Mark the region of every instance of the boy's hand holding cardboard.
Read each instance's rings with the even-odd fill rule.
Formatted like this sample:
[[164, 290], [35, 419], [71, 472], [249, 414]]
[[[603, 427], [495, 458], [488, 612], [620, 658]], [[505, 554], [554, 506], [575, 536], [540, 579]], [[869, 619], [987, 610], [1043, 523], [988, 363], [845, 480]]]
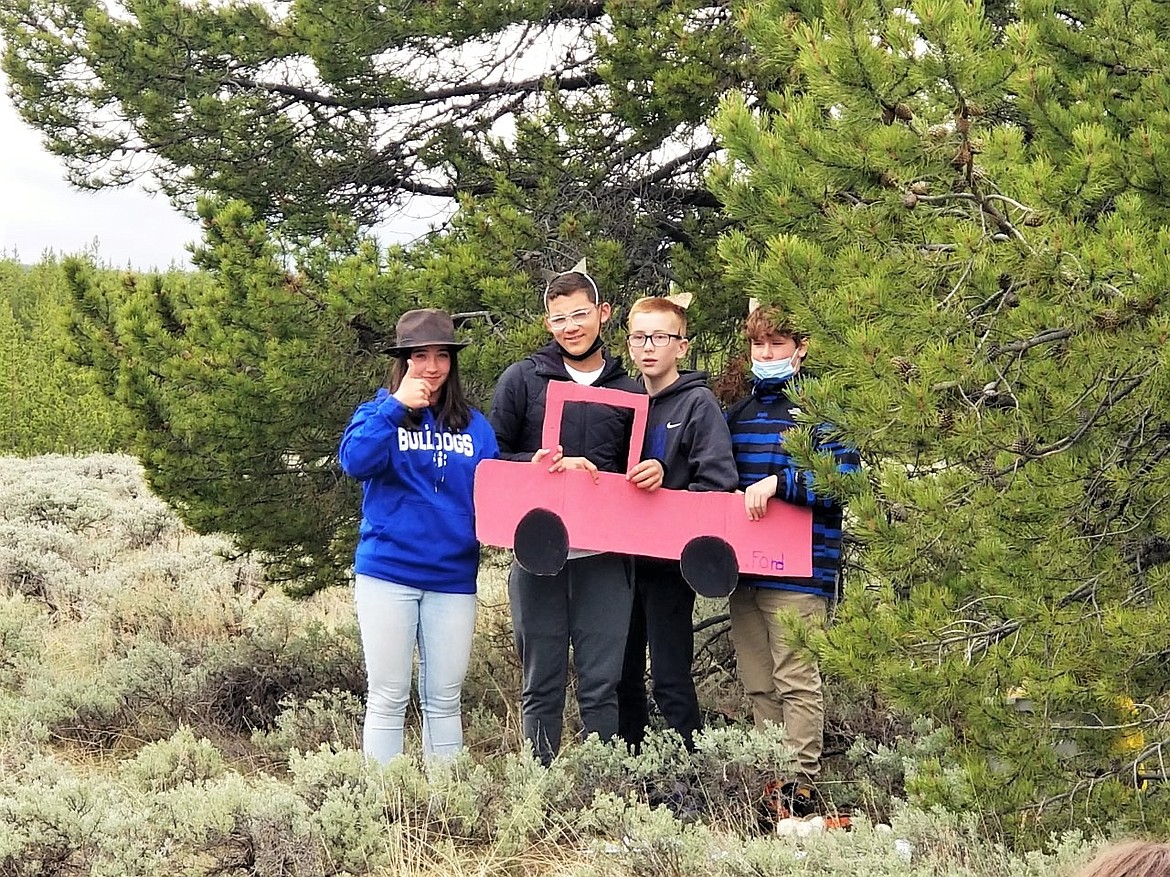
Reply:
[[536, 451], [532, 457], [531, 462], [538, 463], [551, 454], [553, 454], [549, 462], [554, 463], [560, 460], [563, 456], [563, 450], [560, 445], [554, 451], [547, 448], [542, 448]]
[[651, 458], [640, 462], [631, 469], [626, 476], [627, 481], [640, 489], [651, 492], [660, 488], [664, 480], [664, 469], [662, 464], [659, 460]]
[[768, 500], [775, 497], [778, 486], [778, 475], [770, 475], [747, 487], [744, 492], [746, 513], [751, 521], [758, 521], [764, 517], [768, 509]]
[[548, 449], [540, 449], [533, 455], [532, 462], [539, 463], [552, 452], [551, 463], [548, 472], [560, 472], [572, 470], [580, 470], [588, 472], [595, 484], [599, 482], [598, 470], [595, 464], [583, 457], [564, 457], [563, 452], [563, 447], [558, 445], [554, 453]]

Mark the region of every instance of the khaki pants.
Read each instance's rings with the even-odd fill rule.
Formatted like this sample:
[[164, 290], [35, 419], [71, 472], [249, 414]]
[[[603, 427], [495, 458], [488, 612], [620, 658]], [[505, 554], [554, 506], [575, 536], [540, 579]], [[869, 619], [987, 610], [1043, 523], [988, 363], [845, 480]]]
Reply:
[[823, 747], [824, 709], [821, 677], [817, 663], [790, 645], [790, 636], [776, 616], [779, 611], [795, 612], [812, 626], [824, 626], [827, 612], [827, 600], [816, 595], [771, 588], [758, 588], [741, 584], [729, 597], [732, 638], [736, 653], [738, 672], [746, 693], [752, 702], [755, 723], [758, 728], [769, 722], [785, 727], [788, 741], [795, 751], [797, 768], [810, 778], [818, 775]]

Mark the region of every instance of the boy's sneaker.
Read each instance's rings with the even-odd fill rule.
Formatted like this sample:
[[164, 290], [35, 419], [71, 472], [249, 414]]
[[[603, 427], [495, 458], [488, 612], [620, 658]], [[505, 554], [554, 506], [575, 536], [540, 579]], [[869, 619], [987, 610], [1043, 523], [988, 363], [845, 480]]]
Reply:
[[802, 818], [813, 814], [817, 809], [815, 788], [806, 781], [791, 780], [786, 782], [772, 781], [766, 784], [762, 801], [763, 808], [770, 819], [777, 822], [790, 817]]

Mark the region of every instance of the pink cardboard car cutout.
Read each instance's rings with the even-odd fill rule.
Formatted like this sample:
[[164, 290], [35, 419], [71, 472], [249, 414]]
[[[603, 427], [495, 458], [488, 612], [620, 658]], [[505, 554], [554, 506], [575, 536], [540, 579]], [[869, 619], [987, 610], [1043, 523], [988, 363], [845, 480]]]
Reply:
[[[548, 465], [485, 459], [476, 470], [474, 494], [477, 537], [482, 544], [513, 549], [520, 565], [535, 575], [554, 575], [562, 569], [570, 549], [601, 551], [679, 560], [684, 578], [697, 593], [710, 597], [725, 596], [735, 589], [739, 573], [767, 576], [811, 577], [811, 510], [772, 499], [764, 519], [753, 522], [747, 517], [742, 494], [662, 489], [648, 493], [626, 482], [624, 474], [600, 472], [598, 484], [585, 471], [548, 472]], [[548, 386], [542, 445], [554, 449], [558, 444], [565, 402], [584, 402], [633, 409], [634, 419], [627, 470], [639, 461], [647, 425], [649, 396], [617, 390], [588, 387], [565, 381], [551, 381]]]

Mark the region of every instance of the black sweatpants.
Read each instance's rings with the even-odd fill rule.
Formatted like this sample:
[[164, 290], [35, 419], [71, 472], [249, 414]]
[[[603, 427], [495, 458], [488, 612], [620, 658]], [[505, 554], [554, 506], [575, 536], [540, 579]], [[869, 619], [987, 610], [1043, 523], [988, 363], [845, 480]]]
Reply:
[[555, 576], [535, 576], [513, 562], [509, 577], [509, 593], [515, 643], [522, 665], [522, 731], [543, 763], [548, 764], [560, 748], [571, 644], [577, 679], [578, 705], [585, 735], [596, 732], [606, 742], [618, 733], [617, 685], [620, 678], [633, 595], [630, 558], [612, 553], [570, 559]]
[[668, 726], [678, 732], [690, 748], [693, 735], [702, 724], [692, 673], [694, 647], [693, 620], [695, 594], [682, 577], [678, 562], [639, 558], [635, 562], [635, 595], [621, 681], [618, 688], [619, 734], [629, 744], [640, 747], [650, 718], [644, 680], [648, 645], [654, 701]]

